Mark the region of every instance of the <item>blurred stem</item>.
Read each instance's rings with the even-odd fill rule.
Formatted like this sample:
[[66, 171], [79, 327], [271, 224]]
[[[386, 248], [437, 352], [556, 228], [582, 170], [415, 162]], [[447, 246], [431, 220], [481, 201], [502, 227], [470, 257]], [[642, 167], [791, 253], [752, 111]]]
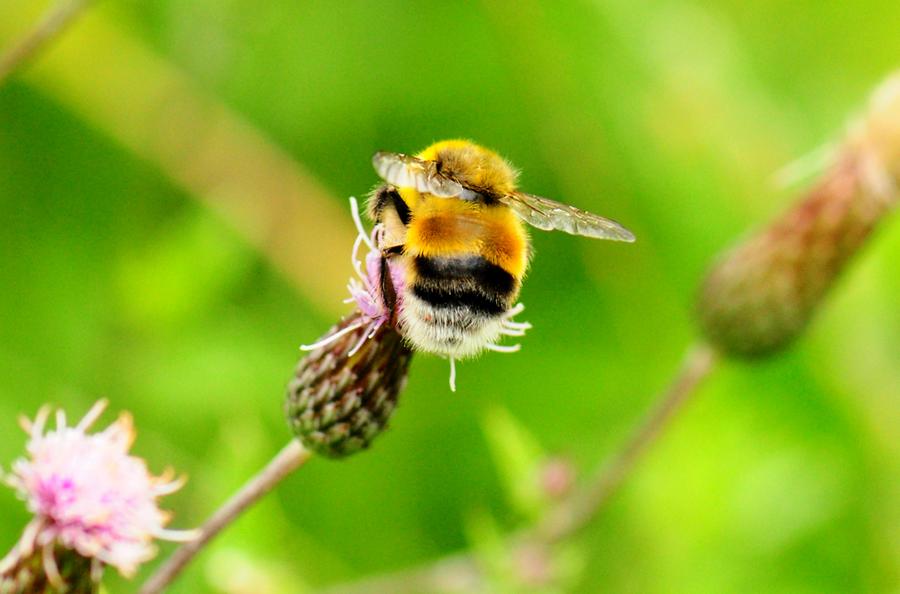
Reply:
[[0, 56], [0, 87], [13, 72], [32, 58], [50, 42], [63, 32], [68, 25], [72, 23], [91, 2], [91, 0], [63, 0], [51, 8], [39, 22], [27, 33]]
[[[159, 170], [167, 179], [204, 205], [265, 257], [311, 303], [325, 313], [343, 314], [348, 269], [347, 249], [356, 237], [342, 200], [338, 200], [318, 182], [313, 173], [256, 126], [193, 80], [190, 74], [158, 54], [120, 24], [97, 9], [59, 40], [59, 46], [23, 75], [23, 80], [58, 101], [75, 115]], [[0, 33], [10, 26], [4, 11], [0, 11]]]
[[442, 594], [474, 592], [482, 592], [484, 586], [482, 572], [473, 554], [460, 553], [441, 558], [425, 565], [408, 570], [403, 570], [366, 578], [356, 582], [338, 585], [322, 590], [319, 594], [420, 594], [424, 592], [431, 594]]
[[706, 344], [699, 344], [689, 350], [679, 372], [642, 421], [637, 425], [621, 448], [599, 466], [591, 480], [568, 500], [548, 514], [537, 528], [536, 533], [540, 540], [551, 543], [573, 535], [590, 523], [604, 507], [651, 445], [660, 437], [679, 411], [683, 409], [700, 384], [714, 370], [717, 359], [716, 351]]
[[219, 509], [212, 516], [200, 529], [200, 537], [180, 547], [144, 584], [140, 590], [140, 594], [156, 594], [163, 591], [179, 574], [184, 568], [215, 536], [239, 517], [242, 513], [268, 493], [282, 480], [309, 460], [312, 455], [298, 440], [293, 440], [278, 453], [267, 466], [251, 479]]
[[[560, 505], [549, 512], [537, 526], [509, 536], [508, 544], [511, 549], [530, 543], [553, 544], [576, 534], [596, 519], [641, 459], [690, 400], [702, 382], [715, 368], [718, 357], [714, 349], [704, 343], [690, 348], [678, 373], [621, 447], [599, 465], [591, 480]], [[445, 593], [478, 591], [483, 585], [477, 558], [470, 554], [457, 554], [440, 559], [419, 568], [370, 578], [326, 589], [327, 594], [397, 594], [423, 592]]]

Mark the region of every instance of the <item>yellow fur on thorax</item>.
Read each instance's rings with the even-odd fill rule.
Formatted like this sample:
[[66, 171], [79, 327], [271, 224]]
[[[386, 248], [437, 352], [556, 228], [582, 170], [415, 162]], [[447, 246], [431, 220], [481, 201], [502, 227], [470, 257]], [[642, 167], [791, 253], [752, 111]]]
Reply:
[[496, 195], [505, 195], [515, 191], [518, 173], [508, 162], [495, 152], [467, 140], [456, 140], [438, 141], [417, 154], [418, 158], [429, 161], [440, 161], [443, 167], [442, 172], [450, 175], [467, 187], [487, 191]]
[[489, 205], [450, 198], [439, 198], [428, 195], [423, 195], [411, 188], [400, 188], [400, 195], [410, 208], [412, 217], [406, 232], [405, 253], [414, 257], [461, 256], [477, 254], [508, 272], [518, 279], [524, 276], [528, 261], [528, 239], [523, 225], [510, 209], [499, 204]]

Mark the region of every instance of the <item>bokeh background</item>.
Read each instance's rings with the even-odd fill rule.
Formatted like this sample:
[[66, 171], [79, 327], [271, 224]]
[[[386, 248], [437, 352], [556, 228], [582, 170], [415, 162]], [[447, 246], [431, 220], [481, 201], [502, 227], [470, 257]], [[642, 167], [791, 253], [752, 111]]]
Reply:
[[[109, 0], [91, 8], [65, 36], [0, 91], [0, 462], [6, 466], [24, 450], [15, 417], [52, 401], [79, 415], [101, 396], [134, 413], [139, 431], [136, 449], [157, 472], [170, 465], [191, 477], [187, 487], [165, 501], [177, 527], [195, 526], [290, 438], [281, 412], [283, 391], [303, 344], [317, 338], [341, 313], [353, 232], [346, 197], [364, 195], [376, 181], [369, 158], [378, 149], [412, 152], [444, 137], [469, 137], [498, 150], [523, 170], [523, 187], [616, 218], [636, 232], [638, 244], [621, 245], [535, 232], [536, 257], [522, 295], [533, 328], [518, 355], [489, 354], [459, 367], [458, 393], [448, 392], [446, 361], [419, 355], [391, 428], [370, 451], [341, 462], [314, 460], [222, 536], [170, 590], [176, 593], [298, 593], [387, 570], [403, 569], [466, 548], [482, 549], [492, 530], [509, 531], [524, 522], [494, 447], [513, 426], [584, 473], [613, 450], [667, 382], [695, 335], [691, 312], [695, 287], [715, 253], [786, 206], [800, 190], [773, 182], [776, 171], [834, 138], [878, 81], [900, 64], [900, 6], [895, 2], [792, 1], [399, 2]], [[788, 353], [759, 365], [729, 363], [718, 370], [597, 521], [557, 558], [561, 581], [547, 592], [720, 593], [900, 593], [900, 223], [894, 216], [852, 266], [806, 336]], [[4, 47], [34, 23], [49, 3], [35, 0], [0, 2], [0, 41]], [[0, 494], [0, 549], [10, 547], [28, 516], [10, 490]], [[132, 592], [135, 586], [112, 576], [111, 592]]]

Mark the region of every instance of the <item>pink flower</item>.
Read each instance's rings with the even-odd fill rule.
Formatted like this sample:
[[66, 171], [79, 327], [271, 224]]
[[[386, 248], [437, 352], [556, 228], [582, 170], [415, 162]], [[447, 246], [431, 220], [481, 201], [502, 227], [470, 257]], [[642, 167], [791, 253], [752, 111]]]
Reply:
[[[366, 233], [361, 220], [356, 200], [351, 197], [351, 211], [358, 235], [353, 247], [351, 258], [355, 270], [359, 278], [351, 278], [348, 289], [352, 297], [346, 302], [354, 302], [362, 313], [379, 326], [385, 324], [395, 325], [403, 306], [403, 292], [406, 283], [402, 266], [397, 261], [385, 258], [381, 249], [383, 227], [379, 224], [375, 226], [370, 234]], [[387, 266], [387, 272], [394, 295], [394, 309], [390, 307], [382, 290], [382, 266]], [[364, 242], [369, 249], [365, 259], [365, 272], [363, 272], [358, 255], [359, 249]]]
[[27, 447], [28, 455], [16, 461], [4, 480], [18, 492], [34, 516], [12, 553], [0, 563], [0, 570], [37, 551], [42, 551], [47, 577], [59, 577], [53, 555], [55, 546], [61, 546], [95, 562], [95, 569], [105, 564], [114, 566], [125, 576], [133, 575], [140, 564], [152, 558], [156, 552], [154, 539], [189, 540], [196, 536], [193, 531], [175, 531], [164, 529], [170, 515], [157, 507], [157, 498], [175, 491], [182, 486], [183, 480], [173, 480], [171, 471], [157, 477], [150, 474], [144, 461], [127, 453], [135, 438], [131, 417], [125, 413], [102, 432], [91, 434], [87, 431], [105, 409], [107, 401], [99, 401], [75, 427], [67, 426], [64, 411], [57, 411], [55, 430], [44, 430], [51, 410], [46, 407], [41, 409], [33, 422], [23, 417], [21, 424], [30, 437]]

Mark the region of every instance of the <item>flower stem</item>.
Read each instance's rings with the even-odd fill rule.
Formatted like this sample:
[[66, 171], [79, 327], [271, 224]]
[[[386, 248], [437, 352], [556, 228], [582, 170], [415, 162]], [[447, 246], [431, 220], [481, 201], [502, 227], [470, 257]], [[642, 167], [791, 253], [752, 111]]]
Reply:
[[[602, 511], [642, 458], [691, 399], [701, 383], [715, 368], [718, 357], [714, 349], [705, 344], [699, 344], [688, 350], [680, 370], [650, 410], [618, 450], [600, 464], [592, 479], [546, 516], [537, 526], [509, 536], [506, 542], [510, 549], [532, 542], [551, 544], [572, 536], [590, 524]], [[483, 580], [476, 556], [463, 553], [442, 558], [417, 568], [363, 579], [357, 582], [337, 585], [322, 591], [328, 594], [399, 594], [421, 592], [449, 593], [477, 591]]]
[[18, 68], [33, 57], [51, 41], [64, 31], [67, 26], [72, 23], [91, 2], [91, 0], [62, 0], [52, 7], [38, 23], [16, 43], [0, 56], [0, 86]]
[[144, 584], [140, 590], [139, 594], [156, 594], [163, 591], [180, 573], [189, 562], [220, 532], [234, 521], [247, 509], [268, 493], [282, 480], [305, 463], [313, 454], [298, 441], [294, 439], [270, 461], [268, 465], [252, 478], [220, 508], [212, 516], [201, 528], [199, 538], [181, 546], [172, 555]]
[[678, 374], [618, 451], [600, 465], [592, 479], [568, 500], [551, 512], [536, 529], [541, 541], [552, 543], [572, 535], [588, 525], [604, 507], [651, 445], [657, 441], [679, 411], [683, 409], [702, 381], [714, 369], [717, 358], [715, 351], [704, 343], [689, 350]]

